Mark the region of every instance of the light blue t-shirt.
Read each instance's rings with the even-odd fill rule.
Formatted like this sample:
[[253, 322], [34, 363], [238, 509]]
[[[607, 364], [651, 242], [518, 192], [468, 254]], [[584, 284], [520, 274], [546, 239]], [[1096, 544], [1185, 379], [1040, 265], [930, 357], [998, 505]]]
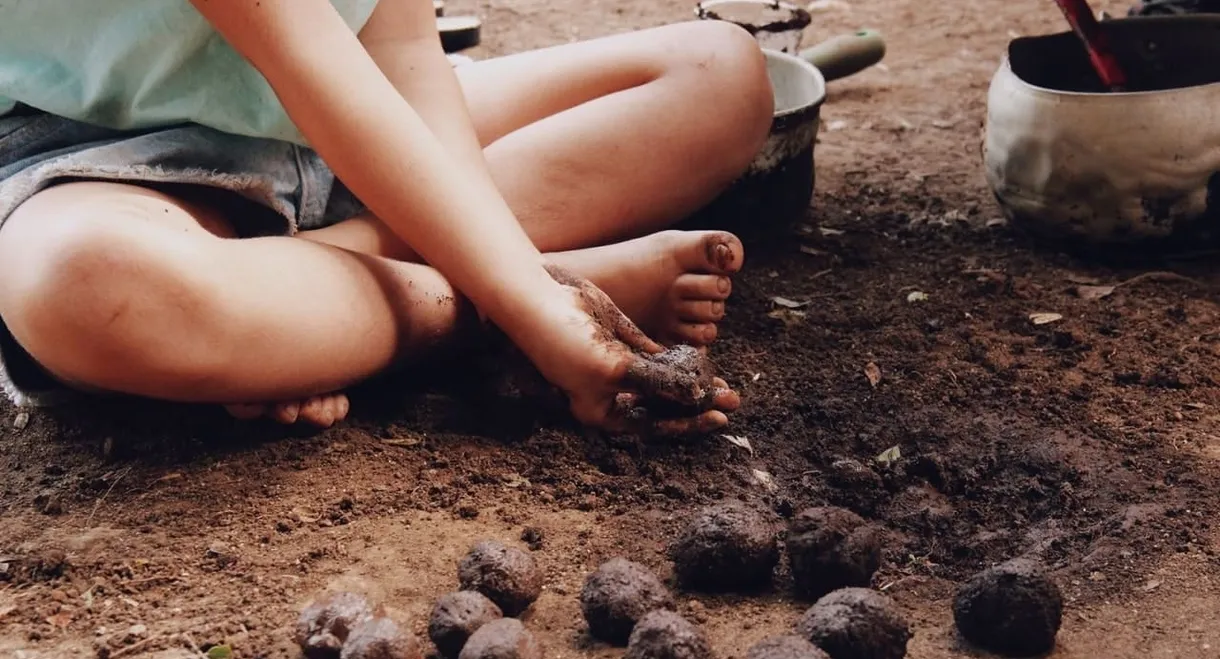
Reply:
[[[10, 111], [19, 103], [70, 119], [117, 129], [139, 129], [192, 122], [230, 133], [305, 143], [264, 78], [223, 39], [187, 0], [0, 0], [0, 116]], [[378, 0], [331, 0], [353, 31], [363, 28]]]

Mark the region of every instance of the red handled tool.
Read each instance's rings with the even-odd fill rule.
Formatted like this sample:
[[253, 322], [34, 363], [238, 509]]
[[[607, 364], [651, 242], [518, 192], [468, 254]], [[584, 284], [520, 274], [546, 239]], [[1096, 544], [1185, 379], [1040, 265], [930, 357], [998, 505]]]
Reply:
[[1055, 0], [1074, 31], [1083, 43], [1095, 71], [1103, 83], [1113, 91], [1121, 91], [1127, 85], [1127, 78], [1111, 49], [1107, 33], [1097, 20], [1086, 0]]

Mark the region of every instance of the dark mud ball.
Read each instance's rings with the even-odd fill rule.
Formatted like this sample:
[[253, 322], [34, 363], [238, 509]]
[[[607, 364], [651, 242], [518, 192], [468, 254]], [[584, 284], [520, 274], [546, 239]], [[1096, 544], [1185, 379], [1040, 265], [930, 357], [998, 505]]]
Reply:
[[484, 625], [503, 617], [502, 611], [490, 600], [480, 593], [473, 591], [460, 591], [441, 596], [437, 601], [429, 619], [428, 634], [441, 655], [449, 659], [456, 658], [471, 635]]
[[580, 594], [582, 611], [592, 636], [601, 640], [617, 645], [626, 644], [634, 626], [644, 615], [655, 610], [673, 608], [674, 601], [669, 591], [652, 572], [642, 565], [619, 557], [606, 562], [587, 578]]
[[648, 614], [639, 621], [632, 632], [623, 659], [709, 659], [713, 657], [710, 645], [700, 629], [676, 613], [666, 610], [658, 610]]
[[771, 513], [754, 509], [739, 502], [731, 502], [704, 509], [697, 514], [682, 534], [670, 547], [669, 554], [674, 563], [675, 573], [680, 584], [687, 588], [710, 591], [752, 590], [769, 584], [775, 567], [780, 558]]
[[798, 633], [828, 654], [833, 659], [903, 659], [911, 635], [907, 622], [888, 597], [875, 591], [862, 588], [848, 588], [835, 591], [818, 600], [804, 615], [798, 623]]
[[476, 545], [459, 563], [458, 575], [461, 589], [480, 592], [497, 605], [506, 616], [516, 616], [525, 611], [540, 595], [542, 586], [542, 574], [532, 556], [522, 550], [506, 546], [496, 541], [484, 541]]
[[361, 595], [349, 592], [340, 592], [326, 595], [308, 605], [302, 612], [296, 624], [294, 638], [308, 659], [334, 659], [340, 656], [340, 649], [354, 628], [373, 618], [372, 609], [367, 599]]
[[541, 659], [542, 655], [541, 647], [533, 635], [517, 619], [503, 618], [484, 625], [470, 637], [460, 654], [458, 659]]
[[422, 659], [419, 646], [415, 639], [392, 620], [382, 617], [366, 621], [354, 628], [342, 648], [341, 659]]
[[881, 562], [881, 540], [879, 531], [856, 514], [842, 508], [820, 507], [805, 510], [795, 516], [790, 523], [786, 541], [794, 584], [798, 593], [809, 599], [815, 599], [833, 591], [843, 588], [868, 586]]
[[805, 639], [798, 636], [789, 635], [769, 638], [759, 642], [750, 648], [747, 653], [746, 659], [831, 659], [826, 653]]
[[1000, 654], [1012, 656], [1029, 656], [1045, 654], [1053, 649], [1061, 621], [1063, 601], [1059, 588], [1043, 572], [1039, 564], [1030, 560], [1016, 559], [984, 571], [959, 588], [954, 604], [954, 616], [957, 627], [965, 639], [984, 649]]

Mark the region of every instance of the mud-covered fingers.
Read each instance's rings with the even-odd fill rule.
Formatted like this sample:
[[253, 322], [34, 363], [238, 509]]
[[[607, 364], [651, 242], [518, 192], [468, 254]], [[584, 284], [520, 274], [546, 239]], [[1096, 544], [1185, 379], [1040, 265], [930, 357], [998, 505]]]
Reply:
[[649, 337], [632, 321], [616, 307], [616, 313], [613, 330], [616, 337], [630, 348], [635, 351], [647, 354], [658, 354], [664, 351], [664, 347]]
[[730, 421], [723, 412], [716, 410], [710, 410], [691, 418], [656, 420], [652, 425], [652, 432], [658, 435], [667, 436], [675, 436], [707, 433], [726, 427]]
[[740, 407], [741, 401], [739, 394], [730, 388], [726, 381], [721, 378], [717, 377], [712, 380], [712, 395], [711, 407], [716, 410], [720, 410], [726, 412], [731, 412], [736, 410]]
[[694, 406], [700, 403], [704, 395], [704, 390], [694, 374], [684, 372], [674, 366], [657, 363], [635, 354], [627, 368], [623, 384], [626, 388], [641, 395], [645, 398], [652, 398]]

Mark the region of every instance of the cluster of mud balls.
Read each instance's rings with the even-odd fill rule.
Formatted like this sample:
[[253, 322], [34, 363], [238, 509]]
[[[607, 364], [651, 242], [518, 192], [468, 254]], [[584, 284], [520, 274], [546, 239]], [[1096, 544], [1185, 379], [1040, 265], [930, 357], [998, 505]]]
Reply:
[[[698, 514], [669, 549], [677, 581], [683, 588], [716, 592], [760, 590], [770, 585], [781, 554], [777, 538], [778, 527], [771, 515], [738, 502], [731, 502], [704, 509]], [[868, 586], [881, 563], [881, 537], [878, 529], [850, 511], [840, 508], [820, 507], [805, 510], [794, 516], [787, 529], [785, 546], [789, 559], [795, 589], [802, 597], [813, 600], [838, 589]]]
[[[459, 591], [441, 596], [436, 602], [428, 622], [428, 634], [440, 656], [446, 659], [542, 659], [542, 649], [536, 639], [516, 617], [527, 611], [542, 592], [542, 574], [532, 556], [525, 552], [494, 541], [484, 541], [474, 546], [458, 565]], [[297, 624], [296, 639], [308, 659], [422, 659], [420, 648], [415, 639], [392, 620], [374, 611], [364, 597], [353, 593], [336, 593], [323, 598], [305, 608]]]

